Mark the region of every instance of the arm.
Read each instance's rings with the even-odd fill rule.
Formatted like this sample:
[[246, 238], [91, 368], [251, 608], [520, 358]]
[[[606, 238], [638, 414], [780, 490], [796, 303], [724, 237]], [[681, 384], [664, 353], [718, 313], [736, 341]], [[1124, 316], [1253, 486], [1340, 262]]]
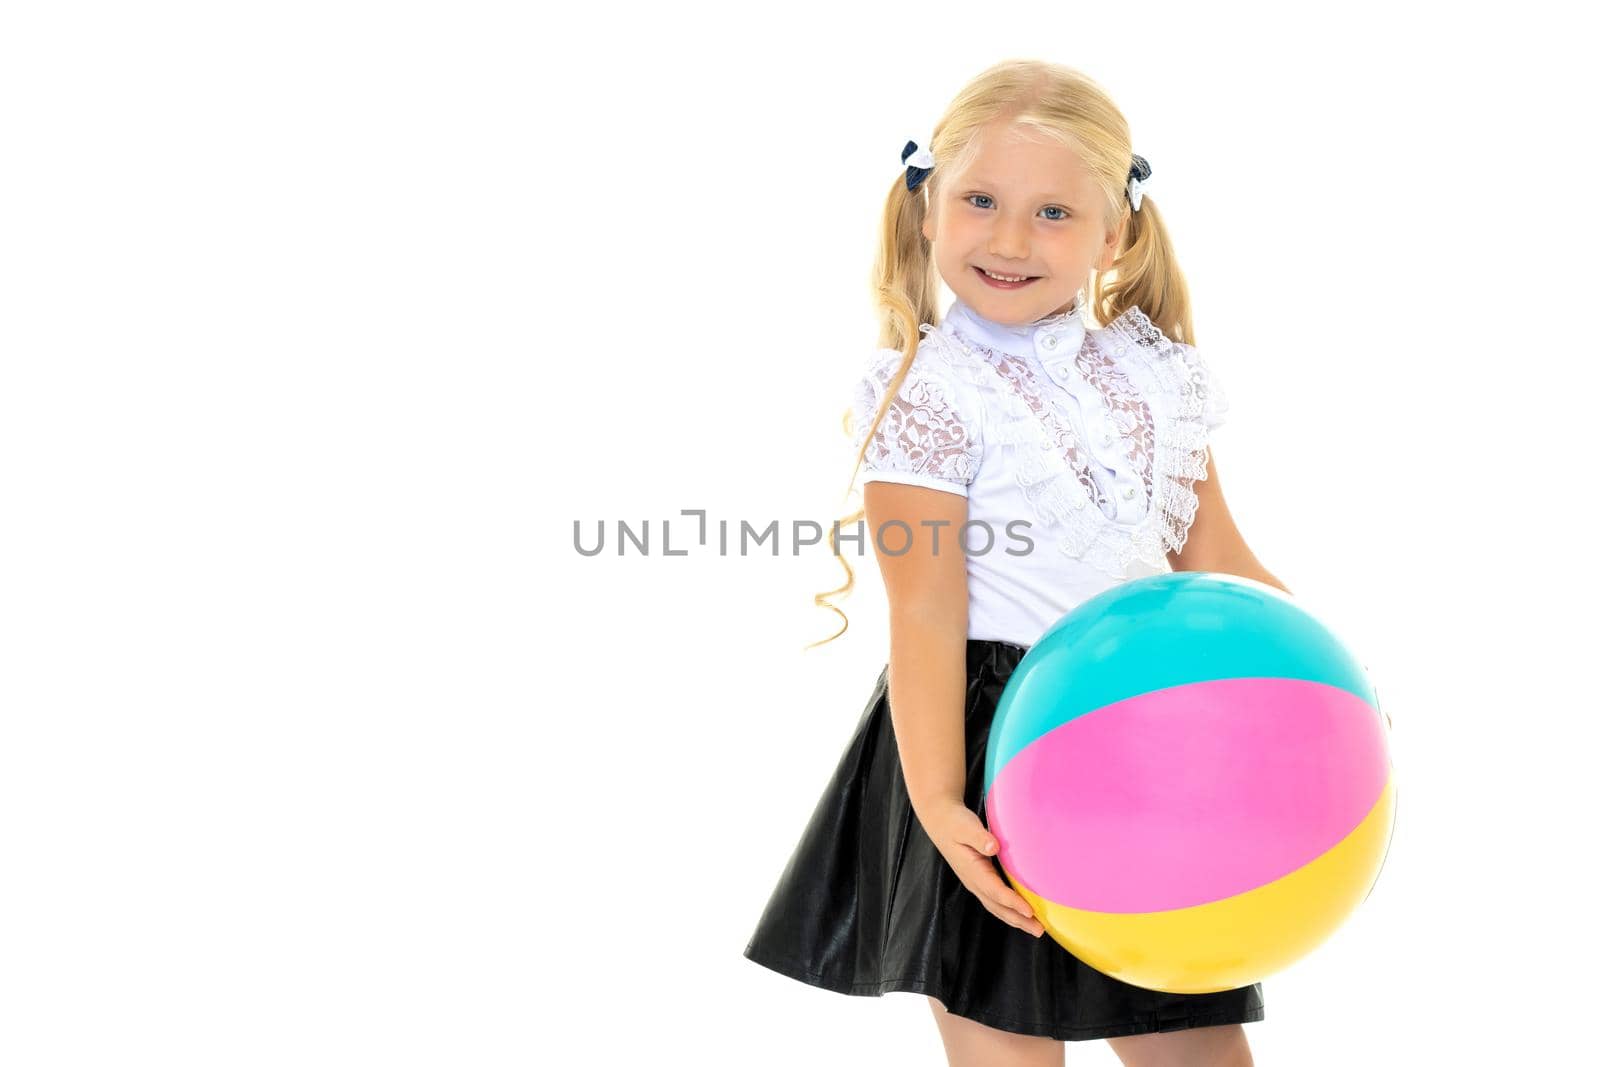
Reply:
[[[965, 693], [968, 598], [965, 557], [956, 534], [967, 517], [967, 499], [959, 493], [910, 484], [876, 481], [865, 483], [863, 500], [870, 538], [887, 522], [898, 519], [911, 530], [910, 548], [898, 556], [876, 551], [888, 595], [891, 640], [888, 682], [890, 715], [914, 816], [959, 879], [994, 916], [1041, 939], [1045, 931], [1025, 899], [1003, 881], [994, 859], [999, 844], [974, 811], [966, 807]], [[904, 529], [892, 526], [883, 540], [893, 549], [901, 547]], [[940, 534], [937, 554], [932, 548], [935, 529]]]
[[[865, 514], [887, 593], [890, 631], [888, 682], [891, 717], [912, 807], [921, 819], [949, 803], [963, 804], [966, 784], [965, 705], [968, 604], [966, 561], [956, 534], [968, 516], [965, 496], [916, 485], [872, 480], [863, 487]], [[877, 544], [877, 532], [896, 519], [911, 529], [910, 549], [900, 555], [888, 555]], [[905, 529], [893, 525], [884, 531], [883, 543], [897, 550], [904, 540]], [[932, 551], [935, 529], [938, 534], [938, 552]], [[923, 522], [946, 522], [942, 527], [924, 526]]]
[[1169, 550], [1167, 557], [1173, 571], [1203, 571], [1232, 574], [1253, 579], [1275, 587], [1286, 593], [1292, 592], [1259, 562], [1236, 526], [1224, 499], [1213, 455], [1208, 450], [1207, 478], [1192, 483], [1198, 502], [1197, 510], [1180, 555]]

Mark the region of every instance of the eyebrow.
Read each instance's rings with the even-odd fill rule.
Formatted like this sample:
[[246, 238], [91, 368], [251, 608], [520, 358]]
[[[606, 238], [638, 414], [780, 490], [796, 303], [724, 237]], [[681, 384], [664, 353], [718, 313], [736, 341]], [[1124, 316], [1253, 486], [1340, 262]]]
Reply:
[[[985, 177], [979, 176], [966, 178], [961, 184], [962, 188], [973, 187], [994, 188], [999, 184]], [[1072, 199], [1059, 190], [1052, 191], [1048, 190], [1040, 195], [1046, 198], [1068, 201]]]

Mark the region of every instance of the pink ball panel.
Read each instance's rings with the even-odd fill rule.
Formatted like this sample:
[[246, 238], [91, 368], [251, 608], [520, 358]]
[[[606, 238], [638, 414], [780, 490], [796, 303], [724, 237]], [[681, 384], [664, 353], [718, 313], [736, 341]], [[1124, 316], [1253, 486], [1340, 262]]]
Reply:
[[999, 770], [986, 801], [988, 823], [1001, 843], [999, 862], [1034, 893], [1071, 908], [1134, 914], [1194, 906], [1245, 892], [1294, 871], [1329, 849], [1354, 829], [1378, 800], [1390, 770], [1378, 712], [1344, 688], [1287, 678], [1228, 678], [1166, 688], [1099, 708], [1044, 734]]

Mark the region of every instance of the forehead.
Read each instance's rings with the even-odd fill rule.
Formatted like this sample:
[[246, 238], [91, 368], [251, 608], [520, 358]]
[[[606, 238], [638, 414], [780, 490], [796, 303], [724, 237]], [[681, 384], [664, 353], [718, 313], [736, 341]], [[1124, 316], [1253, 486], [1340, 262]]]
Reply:
[[1013, 175], [996, 177], [974, 171], [954, 183], [954, 189], [986, 189], [999, 190], [1018, 195], [1035, 195], [1071, 199], [1082, 195], [1083, 189], [1073, 183], [1063, 180], [1060, 175], [1047, 175], [1040, 178]]
[[1090, 195], [1094, 188], [1093, 178], [1076, 151], [1066, 145], [1025, 136], [1012, 132], [1001, 136], [980, 137], [970, 164], [951, 183], [957, 187], [980, 186], [1020, 195], [1036, 194], [1069, 197]]

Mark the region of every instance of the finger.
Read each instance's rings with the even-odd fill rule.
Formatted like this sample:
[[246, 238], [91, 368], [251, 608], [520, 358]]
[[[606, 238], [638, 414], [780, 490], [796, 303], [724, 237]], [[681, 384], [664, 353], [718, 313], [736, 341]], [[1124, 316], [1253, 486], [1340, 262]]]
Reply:
[[1019, 928], [1037, 936], [1043, 934], [1044, 928], [1041, 922], [1029, 910], [1018, 913], [1018, 920], [1016, 924]]
[[[1037, 937], [1044, 934], [1044, 926], [1034, 918], [1031, 911], [1007, 906], [1006, 894], [1016, 895], [1003, 884], [987, 862], [977, 861], [977, 866], [983, 870], [968, 870], [969, 877], [962, 877], [963, 884], [977, 897], [984, 908], [1006, 923], [1023, 930]], [[1026, 907], [1026, 901], [1017, 896], [1018, 901]]]
[[986, 897], [996, 904], [1020, 915], [1026, 920], [1034, 920], [1033, 912], [1026, 900], [1008, 886], [989, 862], [980, 860], [977, 865], [980, 869], [974, 873]]
[[1031, 907], [1025, 899], [1015, 891], [990, 867], [987, 881], [996, 901], [1002, 905], [1016, 911], [1026, 919], [1032, 920], [1034, 915]]
[[975, 844], [967, 844], [966, 847], [972, 855], [986, 862], [994, 858], [998, 850], [997, 843], [981, 843]]
[[998, 851], [998, 841], [986, 828], [976, 814], [967, 809], [960, 828], [958, 840], [981, 855], [994, 856]]
[[1037, 937], [1043, 936], [1044, 931], [1043, 925], [1034, 920], [1024, 920], [1010, 909], [997, 905], [990, 901], [981, 899], [986, 909], [1003, 921], [1016, 928]]
[[1020, 915], [1025, 921], [1033, 921], [1035, 917], [1031, 908], [1025, 900], [1013, 893], [1005, 892], [996, 898], [998, 903]]
[[985, 909], [1007, 924], [1019, 929], [1025, 930], [1031, 933], [1030, 924], [1011, 909], [1000, 906], [991, 901], [980, 897]]

